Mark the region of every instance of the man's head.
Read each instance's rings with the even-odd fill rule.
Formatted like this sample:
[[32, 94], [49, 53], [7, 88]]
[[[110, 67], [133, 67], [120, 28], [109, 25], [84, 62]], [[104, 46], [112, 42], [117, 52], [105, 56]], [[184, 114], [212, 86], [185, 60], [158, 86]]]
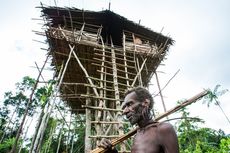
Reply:
[[150, 110], [152, 109], [153, 105], [153, 99], [149, 91], [144, 88], [140, 87], [138, 87], [130, 90], [125, 93], [125, 97], [124, 102], [122, 106], [123, 112], [123, 114], [125, 114], [127, 118], [130, 122], [132, 124], [139, 124], [140, 121], [145, 120], [149, 120], [151, 115], [150, 114]]

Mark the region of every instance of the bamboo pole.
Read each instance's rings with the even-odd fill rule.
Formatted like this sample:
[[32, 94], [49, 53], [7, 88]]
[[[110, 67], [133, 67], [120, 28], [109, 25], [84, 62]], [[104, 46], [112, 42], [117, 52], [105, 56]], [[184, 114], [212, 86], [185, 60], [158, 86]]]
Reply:
[[[134, 62], [133, 60], [129, 60], [125, 58], [116, 57], [116, 60], [118, 60], [122, 62], [124, 61], [125, 62], [135, 63]], [[107, 55], [103, 55], [99, 53], [93, 53], [96, 55], [104, 57], [111, 58], [111, 56]], [[124, 57], [124, 52], [123, 55]], [[104, 52], [105, 52], [105, 51], [104, 50]], [[116, 52], [116, 54], [117, 54], [117, 53]], [[120, 56], [121, 56], [121, 55], [120, 54]]]
[[[115, 54], [118, 54], [116, 55], [123, 56], [123, 47], [122, 49], [115, 48], [114, 47], [115, 51], [119, 52]], [[105, 46], [105, 48], [106, 50], [110, 50], [113, 49], [109, 46]], [[126, 50], [128, 54], [129, 52], [130, 54], [133, 53], [133, 50]], [[93, 50], [101, 52], [103, 50], [96, 48]], [[130, 58], [128, 59], [133, 59], [133, 56], [126, 55], [126, 57]], [[105, 52], [110, 53], [110, 51], [105, 51]], [[100, 46], [99, 48], [101, 48]]]
[[[102, 82], [112, 83], [113, 85], [113, 81], [104, 80], [100, 80], [100, 79], [93, 77], [89, 77], [88, 75], [88, 78], [98, 81], [104, 81]], [[132, 86], [127, 86], [127, 85], [122, 83], [118, 83], [118, 85], [119, 85], [127, 87], [131, 87]]]
[[[40, 140], [43, 138], [46, 127], [52, 110], [54, 106], [56, 100], [57, 94], [61, 86], [62, 80], [63, 82], [64, 75], [65, 73], [73, 51], [72, 49], [69, 54], [69, 56], [67, 60], [64, 69], [62, 66], [61, 70], [60, 71], [57, 80], [60, 82], [57, 82], [54, 88], [54, 90], [55, 90], [51, 96], [51, 104], [46, 105], [44, 112], [44, 115], [42, 116], [41, 123], [38, 128], [37, 134], [35, 138], [33, 146], [31, 146], [30, 153], [35, 153], [39, 151], [39, 142], [41, 142]], [[62, 68], [63, 68], [63, 72], [62, 69]]]
[[[125, 70], [125, 75], [127, 86], [129, 86], [129, 80], [128, 73], [126, 72], [128, 72], [127, 68], [127, 64], [126, 53], [126, 49], [125, 45], [126, 37], [123, 31], [123, 54], [124, 58], [123, 56], [124, 60]], [[132, 62], [134, 62], [133, 60]]]
[[165, 113], [167, 111], [166, 108], [165, 104], [162, 93], [159, 81], [158, 76], [156, 71], [155, 73], [156, 79], [159, 92], [161, 99], [164, 111]]
[[61, 132], [64, 130], [62, 130], [64, 127], [64, 123], [63, 121], [61, 129], [59, 131], [58, 144], [57, 148], [56, 153], [59, 153], [59, 151], [61, 143], [63, 133]]
[[[72, 52], [80, 67], [84, 73], [90, 84], [93, 88], [93, 90], [95, 94], [95, 95], [99, 97], [99, 95], [96, 88], [95, 87], [94, 83], [92, 82], [91, 77], [90, 78], [86, 69], [85, 69], [78, 57], [74, 51]], [[75, 48], [73, 47], [69, 44], [69, 46], [71, 49], [72, 50]]]
[[[117, 75], [117, 78], [123, 79], [129, 81], [133, 81], [133, 79], [129, 79], [128, 77], [124, 77]], [[103, 73], [109, 75], [109, 76], [113, 76], [113, 74], [100, 71], [101, 70], [97, 70], [97, 72]], [[126, 85], [129, 86], [129, 84]]]
[[[118, 84], [117, 69], [115, 68], [117, 68], [116, 57], [114, 49], [111, 49], [112, 64], [113, 70], [113, 75], [114, 87], [115, 93], [116, 105], [116, 109], [121, 109], [120, 102], [120, 96]], [[117, 114], [116, 114], [118, 122], [121, 122], [118, 125], [118, 131], [119, 135], [124, 134], [122, 122], [122, 114], [121, 112], [117, 112]], [[124, 144], [122, 144], [121, 147], [121, 151], [127, 150], [126, 149]], [[110, 37], [111, 45], [112, 48], [114, 48], [112, 40], [112, 37]]]
[[[139, 86], [143, 87], [141, 86], [143, 86], [141, 73], [140, 73], [138, 77], [139, 81]], [[137, 69], [139, 72], [140, 68], [139, 61], [137, 57], [136, 59], [137, 63]]]
[[[117, 71], [124, 73], [126, 73], [133, 76], [137, 76], [135, 75], [137, 74], [129, 72], [125, 72], [125, 71], [118, 68], [117, 67]], [[92, 63], [92, 65], [98, 66], [102, 66], [96, 63]], [[105, 66], [104, 65], [105, 68], [112, 69], [111, 67]]]
[[98, 110], [110, 111], [121, 112], [123, 111], [121, 110], [115, 109], [102, 107], [98, 107], [85, 105], [82, 105], [83, 108], [93, 109]]
[[147, 57], [143, 62], [140, 69], [139, 70], [136, 76], [135, 77], [133, 82], [131, 86], [134, 87], [135, 84], [138, 77], [141, 73], [147, 60]]
[[85, 97], [98, 99], [101, 100], [102, 99], [103, 100], [107, 100], [116, 101], [117, 99], [112, 98], [108, 98], [97, 96], [88, 95], [86, 94], [87, 95], [81, 94], [81, 97]]
[[[87, 153], [91, 151], [92, 150], [92, 146], [91, 139], [89, 137], [91, 134], [91, 123], [90, 123], [92, 119], [91, 117], [92, 113], [90, 109], [88, 108], [85, 109], [86, 113], [86, 120], [85, 125], [86, 123], [85, 128], [85, 153]], [[86, 101], [86, 105], [91, 105], [91, 101], [90, 98], [87, 98]], [[87, 89], [87, 96], [90, 92], [90, 90], [88, 86]]]
[[[100, 87], [103, 88], [103, 81], [101, 80], [104, 80], [104, 75], [106, 75], [102, 72], [104, 72], [105, 58], [105, 52], [104, 43], [102, 38], [100, 35], [101, 42], [103, 47], [102, 50], [103, 50], [102, 55], [101, 66], [100, 81], [101, 79], [100, 83]], [[102, 110], [95, 110], [95, 111], [97, 114], [95, 118], [98, 121], [100, 121], [102, 116], [102, 112], [103, 114]], [[97, 135], [101, 135], [102, 131], [102, 129], [101, 125], [96, 125], [96, 127]], [[99, 100], [98, 108], [99, 107], [104, 107], [105, 105], [104, 100], [105, 102], [105, 99], [101, 100], [103, 99]], [[100, 97], [103, 97], [103, 91], [104, 90], [100, 89]]]
[[[209, 91], [205, 90], [201, 92], [189, 99], [184, 101], [184, 102], [171, 109], [159, 116], [154, 119], [154, 121], [158, 121], [163, 118], [183, 108], [195, 102], [201, 98], [207, 95]], [[126, 134], [123, 135], [116, 139], [112, 140], [112, 146], [114, 146], [120, 143], [129, 138], [135, 134], [136, 134], [136, 133], [139, 128], [137, 128], [135, 129], [130, 131]], [[101, 148], [97, 148], [95, 149], [90, 153], [103, 153], [107, 150], [106, 149], [99, 147]]]
[[[93, 88], [94, 94], [97, 96], [95, 97], [100, 97], [100, 96], [97, 91], [97, 89], [96, 89], [94, 84], [91, 79], [91, 76], [90, 78], [86, 69], [85, 69], [78, 57], [74, 51], [73, 50], [73, 54], [78, 63], [80, 67], [84, 73], [90, 84]], [[96, 128], [98, 133], [99, 131], [100, 133], [100, 127], [98, 126]], [[99, 104], [102, 103], [104, 102], [100, 99], [102, 98], [99, 99]], [[69, 43], [69, 47], [72, 48], [72, 47]], [[97, 114], [96, 117], [98, 117]], [[99, 80], [101, 81], [100, 78]]]
[[[125, 65], [119, 63], [117, 63], [116, 62], [117, 66], [125, 68], [123, 67], [125, 67], [133, 69], [135, 69], [135, 67], [128, 65], [125, 66]], [[101, 63], [102, 60], [98, 58], [94, 58], [96, 57], [92, 58], [97, 61], [100, 61]], [[110, 64], [112, 65], [113, 64], [109, 61], [104, 61], [105, 63]], [[111, 58], [112, 60], [114, 59], [112, 58]]]
[[34, 147], [34, 144], [38, 134], [39, 128], [41, 124], [44, 113], [44, 108], [42, 109], [40, 114], [36, 125], [34, 134], [32, 140], [31, 144], [30, 147], [31, 145], [29, 152], [30, 153], [31, 153]]
[[45, 153], [49, 153], [49, 148], [50, 150], [52, 140], [53, 138], [54, 131], [56, 128], [56, 124], [55, 127], [51, 127], [51, 129], [49, 135], [48, 142], [45, 149]]

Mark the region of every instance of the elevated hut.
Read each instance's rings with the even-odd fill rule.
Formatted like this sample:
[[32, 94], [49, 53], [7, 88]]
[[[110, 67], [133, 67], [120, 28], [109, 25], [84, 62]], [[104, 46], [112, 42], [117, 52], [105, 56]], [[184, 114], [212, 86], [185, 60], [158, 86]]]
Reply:
[[[52, 56], [52, 64], [55, 68], [56, 76], [61, 75], [59, 92], [61, 97], [71, 108], [74, 113], [86, 114], [85, 152], [89, 152], [96, 146], [96, 142], [103, 138], [115, 138], [124, 133], [123, 127], [126, 123], [121, 120], [121, 105], [124, 93], [127, 89], [138, 86], [147, 87], [152, 77], [160, 63], [164, 58], [170, 46], [174, 41], [170, 38], [162, 35], [129, 20], [111, 11], [107, 10], [98, 12], [82, 10], [76, 8], [42, 7], [42, 14], [45, 19], [47, 28], [45, 32], [47, 37], [50, 48], [49, 52]], [[130, 149], [124, 144], [120, 148], [120, 152], [125, 152]]]

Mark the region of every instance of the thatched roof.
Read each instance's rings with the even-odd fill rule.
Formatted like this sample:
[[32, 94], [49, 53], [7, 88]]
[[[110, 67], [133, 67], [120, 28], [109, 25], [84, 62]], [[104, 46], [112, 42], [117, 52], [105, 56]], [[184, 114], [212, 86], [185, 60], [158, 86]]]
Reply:
[[122, 46], [122, 34], [123, 30], [129, 31], [146, 38], [152, 42], [152, 43], [156, 43], [159, 47], [162, 43], [165, 43], [167, 39], [168, 41], [167, 45], [168, 44], [172, 45], [173, 41], [171, 38], [165, 36], [160, 33], [155, 32], [145, 27], [127, 19], [109, 10], [100, 11], [98, 12], [92, 11], [82, 10], [75, 8], [69, 8], [49, 7], [44, 7], [46, 8], [42, 8], [43, 15], [47, 17], [47, 19], [51, 21], [49, 22], [52, 27], [56, 27], [59, 25], [65, 26], [66, 28], [70, 28], [70, 29], [78, 22], [101, 26], [103, 27], [102, 31], [102, 35], [105, 40], [106, 35], [110, 35], [112, 36], [114, 41], [113, 43], [118, 46]]

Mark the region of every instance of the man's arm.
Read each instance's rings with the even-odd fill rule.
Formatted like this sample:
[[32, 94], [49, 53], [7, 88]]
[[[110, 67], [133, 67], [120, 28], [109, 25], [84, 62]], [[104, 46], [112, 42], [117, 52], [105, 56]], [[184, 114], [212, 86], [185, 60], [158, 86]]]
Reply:
[[158, 127], [158, 138], [163, 150], [164, 150], [165, 153], [179, 153], [179, 148], [177, 136], [175, 131], [172, 125], [168, 123], [160, 123]]

